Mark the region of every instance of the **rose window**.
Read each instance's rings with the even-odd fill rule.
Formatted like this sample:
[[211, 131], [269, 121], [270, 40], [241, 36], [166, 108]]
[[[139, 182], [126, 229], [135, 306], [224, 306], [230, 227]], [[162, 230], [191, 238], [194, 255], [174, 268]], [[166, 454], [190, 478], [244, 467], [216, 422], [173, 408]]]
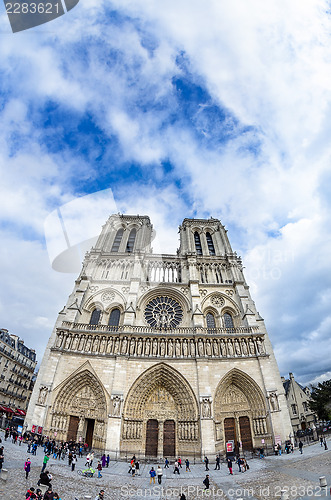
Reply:
[[182, 321], [183, 315], [183, 311], [179, 303], [175, 300], [169, 297], [163, 296], [158, 296], [150, 301], [147, 305], [145, 309], [145, 319], [150, 326], [154, 328], [173, 328], [177, 326]]

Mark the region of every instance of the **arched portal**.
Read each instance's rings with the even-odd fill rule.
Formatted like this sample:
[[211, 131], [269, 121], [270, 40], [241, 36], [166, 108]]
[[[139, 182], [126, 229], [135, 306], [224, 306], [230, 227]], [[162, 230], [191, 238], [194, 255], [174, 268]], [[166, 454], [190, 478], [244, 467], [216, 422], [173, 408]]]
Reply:
[[59, 440], [68, 441], [82, 441], [86, 442], [95, 449], [103, 449], [105, 444], [107, 409], [106, 399], [103, 387], [95, 375], [86, 369], [78, 373], [71, 376], [66, 380], [54, 391], [56, 395], [52, 410], [50, 430], [51, 434]]
[[215, 435], [217, 451], [222, 451], [226, 449], [226, 443], [230, 441], [234, 442], [236, 453], [240, 450], [251, 450], [256, 446], [261, 445], [262, 438], [266, 443], [270, 436], [268, 428], [266, 402], [265, 398], [259, 386], [250, 376], [238, 369], [232, 369], [219, 383], [216, 390], [214, 401]]
[[143, 450], [146, 456], [172, 456], [188, 454], [200, 453], [199, 413], [198, 406], [193, 390], [185, 378], [176, 370], [163, 362], [145, 371], [133, 384], [125, 400], [123, 411], [121, 439], [121, 452], [131, 453], [138, 449]]

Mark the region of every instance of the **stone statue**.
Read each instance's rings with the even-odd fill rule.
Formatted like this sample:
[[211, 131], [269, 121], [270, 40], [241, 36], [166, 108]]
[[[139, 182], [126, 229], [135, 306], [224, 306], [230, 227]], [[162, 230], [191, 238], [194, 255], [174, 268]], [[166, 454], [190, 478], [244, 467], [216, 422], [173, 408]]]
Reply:
[[202, 402], [202, 414], [203, 418], [210, 418], [211, 414], [210, 406], [210, 402], [208, 398], [204, 398]]
[[134, 339], [131, 339], [130, 342], [130, 351], [131, 357], [134, 353], [135, 344], [136, 344]]
[[255, 354], [255, 347], [254, 342], [252, 338], [250, 338], [249, 341], [249, 346], [250, 352], [251, 354]]
[[262, 342], [261, 338], [258, 338], [256, 341], [257, 349], [259, 354], [263, 354], [265, 353], [263, 341]]
[[120, 416], [120, 412], [121, 400], [119, 396], [114, 396], [113, 401], [113, 413], [112, 411], [113, 416]]
[[127, 348], [127, 337], [124, 337], [123, 341], [122, 339], [121, 350], [121, 354], [126, 354]]
[[278, 401], [277, 396], [275, 393], [270, 393], [269, 398], [271, 409], [273, 411], [278, 411], [279, 409]]
[[232, 342], [233, 341], [229, 340], [227, 346], [228, 344], [228, 350], [229, 356], [231, 356], [232, 357], [234, 353], [233, 351], [233, 347]]
[[160, 355], [163, 356], [165, 355], [165, 343], [164, 339], [161, 339], [160, 346]]
[[117, 336], [115, 341], [114, 348], [114, 354], [117, 354], [119, 350], [119, 339]]
[[208, 339], [206, 342], [206, 353], [209, 357], [210, 356], [212, 355], [211, 351], [211, 347], [210, 342]]
[[141, 355], [142, 353], [142, 351], [143, 343], [141, 338], [139, 338], [137, 345], [137, 355]]
[[176, 357], [180, 357], [181, 355], [181, 346], [179, 341], [177, 338], [175, 346], [176, 356]]
[[47, 387], [41, 387], [39, 392], [38, 403], [38, 404], [43, 405], [45, 405], [47, 395], [48, 391]]
[[79, 338], [77, 334], [74, 337], [73, 342], [71, 348], [73, 350], [77, 350], [78, 342]]
[[63, 334], [61, 331], [57, 336], [56, 347], [59, 348], [61, 347], [63, 340]]
[[226, 356], [226, 345], [224, 339], [222, 339], [221, 342], [221, 352], [222, 356]]
[[245, 340], [243, 338], [241, 344], [243, 355], [247, 356], [248, 354], [247, 345]]
[[151, 339], [147, 338], [145, 344], [145, 355], [148, 356], [149, 356], [150, 352], [150, 340]]
[[113, 338], [111, 337], [109, 337], [107, 341], [107, 343], [106, 352], [110, 354], [112, 352], [113, 342]]
[[188, 356], [188, 348], [186, 338], [183, 343], [183, 356], [186, 357]]
[[105, 352], [106, 346], [106, 339], [103, 335], [100, 346], [100, 351], [101, 353]]
[[171, 338], [168, 343], [168, 356], [171, 357], [173, 356], [173, 346]]
[[219, 356], [219, 348], [218, 343], [216, 339], [214, 339], [213, 342], [213, 351], [215, 356]]
[[235, 341], [235, 351], [237, 356], [240, 356], [241, 355], [241, 351], [239, 343], [237, 339]]
[[202, 340], [203, 339], [199, 339], [198, 344], [198, 350], [199, 356], [204, 356], [204, 348]]
[[192, 338], [190, 342], [190, 346], [191, 356], [194, 357], [195, 357], [196, 353], [195, 348], [195, 344], [193, 339]]
[[157, 356], [158, 352], [158, 343], [156, 337], [153, 341], [152, 350], [152, 354], [153, 356]]

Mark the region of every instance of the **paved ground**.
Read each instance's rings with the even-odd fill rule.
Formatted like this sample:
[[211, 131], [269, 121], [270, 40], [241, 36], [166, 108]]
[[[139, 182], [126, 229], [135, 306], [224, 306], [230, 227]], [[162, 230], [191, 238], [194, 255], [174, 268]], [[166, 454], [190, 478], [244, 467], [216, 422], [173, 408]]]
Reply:
[[[187, 500], [206, 498], [223, 498], [227, 500], [244, 499], [259, 500], [280, 498], [282, 489], [287, 489], [290, 499], [320, 497], [324, 495], [319, 486], [319, 476], [326, 476], [329, 493], [331, 484], [331, 451], [325, 451], [318, 443], [305, 448], [302, 456], [297, 449], [294, 454], [268, 457], [264, 460], [256, 459], [249, 461], [250, 470], [245, 473], [239, 473], [237, 466], [234, 466], [234, 476], [229, 476], [227, 466], [222, 464], [220, 471], [214, 471], [214, 464], [210, 465], [209, 475], [211, 480], [210, 492], [203, 492], [202, 482], [206, 474], [204, 464], [192, 465], [191, 472], [186, 472], [184, 467], [179, 476], [173, 474], [173, 468], [163, 470], [162, 486], [149, 484], [149, 472], [152, 464], [156, 469], [157, 463], [141, 465], [140, 476], [133, 478], [128, 474], [128, 465], [122, 462], [111, 462], [109, 469], [102, 470], [103, 478], [81, 478], [76, 471], [72, 472], [66, 461], [50, 460], [48, 468], [53, 475], [53, 490], [58, 492], [62, 500], [84, 500], [87, 495], [94, 500], [100, 489], [105, 489], [105, 500], [119, 500], [124, 499], [141, 500], [148, 497], [157, 500], [179, 499], [180, 493], [185, 492]], [[26, 445], [19, 446], [3, 440], [3, 434], [0, 433], [5, 449], [5, 459], [4, 468], [8, 470], [8, 481], [0, 481], [0, 500], [24, 499], [28, 487], [36, 485], [41, 469], [43, 450], [39, 449], [35, 457], [28, 454]], [[23, 466], [28, 455], [32, 460], [31, 475], [26, 482]], [[76, 469], [84, 468], [85, 459], [79, 459]]]

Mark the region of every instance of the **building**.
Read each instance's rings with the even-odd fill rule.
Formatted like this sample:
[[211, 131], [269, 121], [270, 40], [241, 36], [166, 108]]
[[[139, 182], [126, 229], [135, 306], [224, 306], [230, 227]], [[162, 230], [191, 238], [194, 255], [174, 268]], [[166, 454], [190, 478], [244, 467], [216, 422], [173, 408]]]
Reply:
[[5, 329], [0, 329], [0, 411], [3, 416], [8, 416], [16, 414], [18, 416], [24, 417], [32, 391], [32, 382], [36, 365], [36, 354], [34, 350], [26, 347], [23, 341], [16, 335], [11, 334]]
[[303, 431], [315, 428], [315, 424], [319, 418], [309, 409], [309, 403], [311, 394], [309, 388], [301, 386], [294, 378], [293, 373], [289, 373], [289, 379], [282, 378], [284, 388], [293, 430], [295, 434], [299, 431]]
[[270, 341], [263, 320], [256, 309], [244, 277], [241, 259], [233, 252], [224, 227], [218, 219], [185, 219], [179, 229], [180, 245], [176, 255], [157, 255], [152, 253], [153, 228], [148, 216], [112, 215], [105, 224], [95, 246], [85, 257], [81, 272], [64, 309], [60, 312], [46, 349], [26, 418], [28, 429], [37, 426], [43, 427], [44, 433], [59, 440], [86, 441], [92, 448], [123, 455], [138, 452], [143, 456], [181, 456], [223, 453], [232, 446], [241, 451], [288, 439], [292, 430], [283, 387]]

